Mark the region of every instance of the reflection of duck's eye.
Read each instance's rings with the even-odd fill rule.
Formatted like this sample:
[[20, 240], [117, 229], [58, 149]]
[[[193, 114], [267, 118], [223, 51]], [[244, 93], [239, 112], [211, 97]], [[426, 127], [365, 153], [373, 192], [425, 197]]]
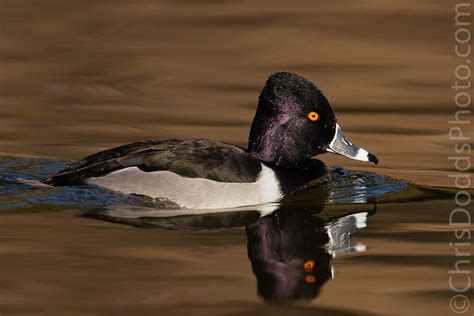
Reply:
[[314, 275], [310, 274], [311, 275], [306, 275], [305, 277], [305, 281], [306, 283], [310, 283], [311, 284], [316, 282], [316, 277]]
[[314, 264], [314, 260], [307, 260], [306, 262], [305, 260], [303, 267], [304, 265], [304, 268], [305, 272], [309, 272], [313, 271], [315, 263]]
[[308, 113], [308, 117], [311, 121], [315, 121], [319, 120], [319, 116], [317, 112], [311, 111], [313, 112]]

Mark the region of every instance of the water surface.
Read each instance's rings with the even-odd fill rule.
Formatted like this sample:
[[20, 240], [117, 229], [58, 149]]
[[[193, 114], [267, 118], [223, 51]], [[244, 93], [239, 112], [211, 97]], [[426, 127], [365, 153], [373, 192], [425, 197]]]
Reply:
[[[127, 196], [91, 186], [50, 188], [31, 186], [24, 181], [44, 178], [63, 168], [69, 162], [48, 159], [0, 157], [0, 211], [2, 266], [0, 274], [5, 286], [0, 290], [0, 307], [4, 313], [25, 314], [87, 314], [185, 314], [238, 315], [262, 313], [281, 314], [365, 315], [369, 313], [378, 314], [413, 315], [413, 308], [406, 307], [407, 302], [415, 303], [421, 314], [428, 312], [435, 314], [441, 308], [445, 308], [451, 293], [446, 290], [446, 271], [454, 262], [452, 250], [447, 243], [454, 238], [446, 222], [446, 213], [433, 211], [450, 206], [453, 193], [449, 190], [431, 189], [371, 173], [335, 168], [339, 176], [329, 183], [291, 199], [264, 207], [245, 207], [232, 209], [204, 210], [161, 209], [140, 198]], [[397, 305], [395, 314], [388, 307]]]
[[[158, 138], [208, 138], [246, 146], [249, 129], [256, 107], [258, 95], [268, 75], [278, 71], [296, 72], [313, 81], [323, 90], [331, 103], [342, 127], [351, 140], [375, 154], [382, 163], [377, 167], [327, 154], [323, 160], [330, 165], [342, 165], [349, 168], [375, 172], [429, 186], [454, 187], [453, 181], [447, 175], [455, 169], [446, 156], [454, 153], [453, 143], [446, 136], [450, 127], [447, 123], [455, 113], [452, 85], [454, 69], [459, 62], [453, 52], [453, 8], [451, 3], [433, 0], [386, 0], [383, 5], [374, 0], [320, 2], [307, 0], [285, 1], [179, 1], [71, 0], [37, 0], [34, 4], [19, 0], [2, 0], [2, 35], [0, 41], [0, 109], [0, 152], [65, 159], [79, 159], [84, 155], [134, 141]], [[473, 133], [472, 126], [463, 126], [466, 134]]]
[[[108, 0], [2, 0], [0, 22], [0, 153], [0, 212], [0, 315], [448, 315], [450, 297], [447, 274], [456, 260], [450, 243], [457, 242], [448, 221], [453, 204], [452, 162], [446, 158], [454, 153], [454, 144], [446, 137], [454, 114], [452, 83], [457, 60], [454, 53], [453, 4], [447, 1], [371, 0], [346, 1], [280, 0], [270, 1]], [[35, 187], [18, 180], [43, 179], [72, 161], [98, 151], [134, 141], [159, 138], [209, 138], [245, 146], [260, 90], [269, 74], [278, 71], [294, 71], [313, 81], [325, 92], [345, 133], [357, 144], [378, 155], [379, 167], [328, 154], [320, 157], [329, 166], [340, 166], [336, 180], [284, 203], [227, 210], [188, 210], [164, 209], [145, 201], [88, 186], [55, 188]], [[471, 125], [464, 126], [466, 135], [474, 132]]]

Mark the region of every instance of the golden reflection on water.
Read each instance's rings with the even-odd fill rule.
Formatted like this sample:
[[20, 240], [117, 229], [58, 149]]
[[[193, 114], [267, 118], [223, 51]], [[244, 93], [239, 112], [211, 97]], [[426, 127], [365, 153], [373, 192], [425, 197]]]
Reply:
[[[154, 138], [209, 138], [245, 145], [259, 92], [270, 72], [294, 71], [317, 83], [331, 101], [342, 127], [355, 143], [361, 144], [379, 157], [379, 168], [331, 155], [321, 157], [326, 163], [381, 173], [432, 186], [454, 186], [446, 175], [454, 169], [447, 157], [453, 150], [447, 136], [448, 122], [455, 111], [450, 88], [455, 65], [452, 3], [443, 1], [373, 0], [319, 2], [310, 0], [282, 1], [180, 1], [2, 0], [0, 54], [0, 152], [27, 155], [75, 159], [98, 150], [133, 141]], [[368, 254], [345, 257], [335, 260], [338, 276], [324, 287], [321, 297], [307, 306], [265, 306], [256, 296], [255, 280], [247, 256], [245, 233], [238, 229], [219, 231], [195, 232], [140, 229], [76, 217], [64, 212], [41, 213], [45, 209], [38, 205], [37, 213], [0, 215], [0, 247], [1, 259], [0, 314], [5, 315], [34, 314], [57, 315], [132, 315], [138, 314], [183, 315], [245, 315], [268, 313], [274, 315], [354, 315], [358, 314], [441, 315], [447, 310], [450, 296], [446, 275], [452, 264], [452, 251], [447, 245], [452, 239], [445, 215], [452, 205], [446, 201], [383, 204], [366, 231], [353, 238], [368, 245]]]
[[451, 83], [454, 64], [451, 4], [432, 0], [418, 2], [389, 0], [381, 4], [375, 0], [318, 2], [305, 0], [288, 2], [282, 1], [205, 1], [72, 1], [44, 0], [31, 2], [7, 0], [2, 2], [0, 68], [0, 152], [77, 159], [98, 150], [137, 140], [155, 138], [210, 138], [245, 145], [258, 94], [269, 74], [278, 71], [296, 72], [317, 83], [330, 99], [343, 128], [353, 140], [374, 152], [382, 160], [379, 168], [328, 155], [323, 158], [328, 163], [373, 170], [427, 185], [454, 186], [447, 176], [453, 165], [445, 158], [452, 146], [446, 136], [448, 129], [447, 121], [453, 114]]
[[256, 282], [248, 257], [245, 232], [239, 229], [196, 231], [181, 231], [137, 228], [76, 217], [71, 212], [35, 213], [0, 216], [2, 265], [0, 272], [2, 283], [0, 303], [2, 314], [37, 314], [40, 310], [50, 315], [156, 314], [173, 315], [193, 314], [220, 315], [288, 314], [303, 315], [315, 314], [332, 315], [384, 314], [391, 309], [398, 315], [443, 315], [451, 294], [447, 287], [446, 273], [453, 263], [452, 249], [446, 245], [452, 240], [452, 233], [443, 216], [433, 216], [433, 209], [449, 208], [449, 201], [380, 204], [378, 213], [369, 220], [369, 227], [353, 236], [353, 244], [360, 242], [369, 245], [366, 253], [338, 256], [332, 262], [335, 269], [335, 278], [324, 285], [319, 296], [303, 305], [265, 305], [257, 295]]

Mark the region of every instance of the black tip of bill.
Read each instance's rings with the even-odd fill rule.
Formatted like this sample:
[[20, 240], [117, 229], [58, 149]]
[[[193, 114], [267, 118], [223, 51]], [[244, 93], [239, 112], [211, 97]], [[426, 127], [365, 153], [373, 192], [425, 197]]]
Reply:
[[371, 163], [372, 162], [376, 165], [378, 165], [378, 161], [377, 157], [370, 153], [368, 153], [368, 159]]

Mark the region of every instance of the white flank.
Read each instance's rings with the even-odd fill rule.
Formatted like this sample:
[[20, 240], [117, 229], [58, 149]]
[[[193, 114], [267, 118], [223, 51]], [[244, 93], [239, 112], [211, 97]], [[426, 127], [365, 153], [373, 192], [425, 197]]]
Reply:
[[282, 194], [275, 173], [269, 168], [262, 164], [262, 169], [256, 181], [251, 183], [226, 183], [200, 178], [187, 178], [169, 171], [145, 172], [136, 167], [130, 167], [116, 171], [102, 177], [90, 178], [85, 182], [126, 194], [138, 194], [156, 198], [166, 198], [176, 203], [181, 207], [191, 209], [204, 209], [236, 207], [246, 205], [255, 205], [275, 201], [281, 198]]

